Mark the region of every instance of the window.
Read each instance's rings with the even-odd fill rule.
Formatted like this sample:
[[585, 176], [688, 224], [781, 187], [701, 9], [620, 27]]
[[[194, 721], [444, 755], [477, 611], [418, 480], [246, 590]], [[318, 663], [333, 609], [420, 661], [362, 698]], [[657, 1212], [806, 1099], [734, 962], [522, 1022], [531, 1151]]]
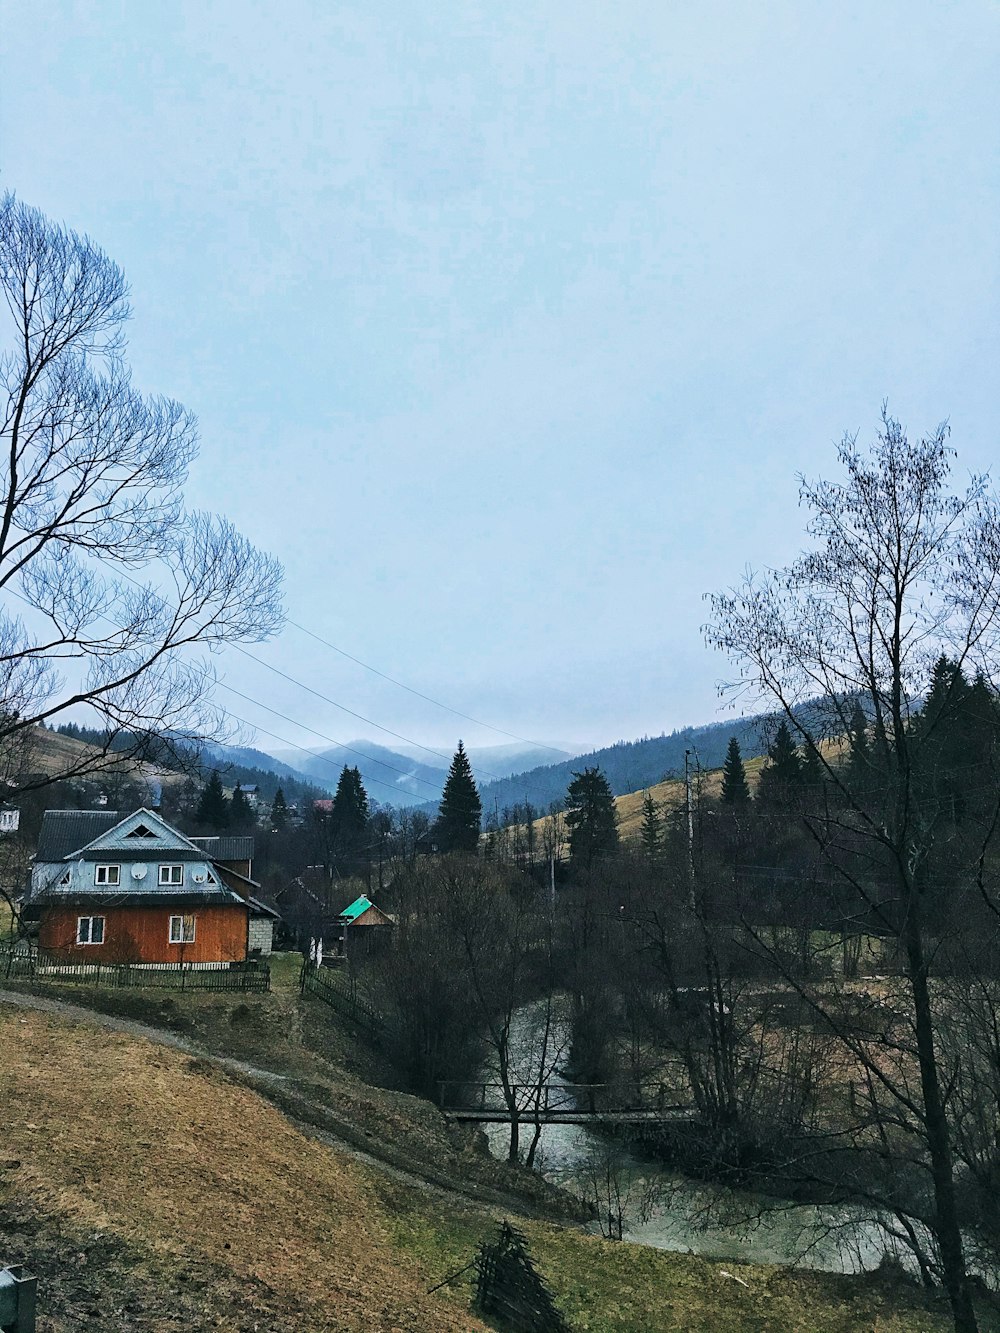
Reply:
[[105, 918], [101, 916], [78, 917], [77, 944], [96, 945], [103, 944], [105, 932]]
[[144, 824], [140, 824], [125, 836], [130, 839], [156, 839], [157, 835]]
[[184, 876], [183, 865], [177, 864], [172, 865], [159, 865], [159, 885], [179, 885], [183, 884]]
[[95, 868], [95, 884], [100, 885], [117, 886], [120, 881], [120, 865], [98, 864]]
[[170, 916], [169, 929], [169, 942], [173, 944], [183, 944], [195, 942], [195, 917], [191, 915]]

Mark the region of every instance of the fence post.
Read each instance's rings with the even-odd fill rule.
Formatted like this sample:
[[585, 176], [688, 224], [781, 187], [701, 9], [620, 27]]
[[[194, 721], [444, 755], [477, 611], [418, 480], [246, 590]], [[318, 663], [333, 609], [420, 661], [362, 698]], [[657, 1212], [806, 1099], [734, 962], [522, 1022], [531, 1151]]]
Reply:
[[182, 960], [180, 964], [181, 982], [181, 989], [183, 993], [185, 989], [185, 965]]

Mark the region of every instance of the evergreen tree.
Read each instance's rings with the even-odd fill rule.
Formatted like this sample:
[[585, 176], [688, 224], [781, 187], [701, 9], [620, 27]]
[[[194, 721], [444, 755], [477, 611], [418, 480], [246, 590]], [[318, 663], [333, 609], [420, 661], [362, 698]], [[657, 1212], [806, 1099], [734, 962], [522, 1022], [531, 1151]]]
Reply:
[[282, 787], [278, 786], [271, 808], [270, 825], [273, 830], [280, 830], [285, 828], [288, 818], [288, 808]]
[[663, 849], [663, 828], [659, 808], [647, 790], [644, 797], [642, 809], [643, 815], [640, 835], [642, 847], [648, 862], [651, 867], [659, 862]]
[[330, 814], [330, 828], [333, 846], [340, 854], [350, 856], [357, 855], [365, 846], [369, 815], [368, 797], [358, 767], [350, 768], [345, 765], [339, 779]]
[[237, 783], [231, 799], [229, 811], [229, 823], [232, 828], [242, 830], [250, 828], [254, 822], [254, 813], [249, 801], [243, 791], [241, 784]]
[[213, 770], [208, 781], [202, 790], [196, 813], [197, 823], [218, 832], [228, 827], [229, 821], [229, 803], [226, 798], [218, 771]]
[[800, 794], [802, 783], [802, 768], [800, 759], [787, 723], [782, 719], [777, 729], [774, 740], [768, 750], [768, 762], [761, 771], [758, 798], [762, 805], [774, 807], [786, 805]]
[[619, 846], [617, 812], [609, 783], [598, 767], [584, 769], [583, 773], [575, 773], [567, 791], [565, 820], [569, 833], [570, 859], [578, 865], [590, 867], [596, 859], [614, 854]]
[[870, 783], [872, 777], [871, 766], [871, 748], [868, 735], [868, 720], [861, 706], [860, 701], [856, 700], [848, 726], [848, 761], [849, 777], [852, 784], [861, 788]]
[[444, 852], [456, 851], [475, 852], [478, 847], [482, 815], [481, 801], [467, 755], [460, 739], [446, 780], [435, 826], [435, 839], [440, 850]]
[[733, 736], [729, 742], [723, 770], [721, 794], [722, 804], [734, 807], [746, 806], [751, 798], [744, 765], [738, 740]]

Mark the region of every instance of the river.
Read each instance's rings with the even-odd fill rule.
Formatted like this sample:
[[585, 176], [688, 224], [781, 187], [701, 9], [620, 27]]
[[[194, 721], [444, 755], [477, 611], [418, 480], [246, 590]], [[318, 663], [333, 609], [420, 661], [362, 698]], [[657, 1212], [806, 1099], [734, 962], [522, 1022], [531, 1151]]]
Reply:
[[[663, 1249], [690, 1252], [707, 1257], [768, 1264], [794, 1265], [849, 1274], [878, 1266], [887, 1251], [897, 1253], [895, 1245], [872, 1214], [860, 1208], [815, 1206], [789, 1203], [748, 1192], [719, 1190], [660, 1168], [613, 1144], [614, 1174], [625, 1196], [623, 1239]], [[546, 1179], [584, 1197], [594, 1197], [594, 1172], [608, 1163], [609, 1147], [605, 1139], [584, 1125], [546, 1125], [542, 1129], [534, 1166]], [[512, 1028], [515, 1081], [530, 1084], [538, 1081], [545, 1005], [541, 1001], [518, 1010]], [[547, 1066], [555, 1065], [544, 1080], [553, 1089], [568, 1082], [558, 1068], [568, 1054], [569, 1024], [564, 1011], [557, 1011], [551, 1029]], [[509, 1144], [509, 1126], [488, 1125], [484, 1127], [493, 1155], [506, 1160]], [[521, 1153], [523, 1159], [534, 1127], [521, 1125]], [[494, 1079], [496, 1070], [488, 1065], [481, 1076]], [[911, 1268], [910, 1255], [902, 1253], [899, 1259]], [[597, 1221], [590, 1229], [601, 1232]]]

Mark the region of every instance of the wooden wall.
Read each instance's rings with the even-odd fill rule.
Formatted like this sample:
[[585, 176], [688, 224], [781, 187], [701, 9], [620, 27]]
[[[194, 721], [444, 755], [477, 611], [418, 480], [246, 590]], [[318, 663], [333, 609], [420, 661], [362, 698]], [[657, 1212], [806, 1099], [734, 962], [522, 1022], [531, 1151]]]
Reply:
[[[187, 908], [175, 906], [131, 907], [45, 907], [40, 925], [39, 944], [40, 949], [82, 962], [185, 962], [242, 961], [247, 956], [248, 910], [242, 903], [223, 906], [196, 905]], [[77, 945], [76, 940], [78, 918], [84, 915], [103, 915], [105, 919], [105, 939], [101, 945]], [[195, 942], [183, 945], [169, 944], [169, 917], [183, 913], [196, 916]]]

